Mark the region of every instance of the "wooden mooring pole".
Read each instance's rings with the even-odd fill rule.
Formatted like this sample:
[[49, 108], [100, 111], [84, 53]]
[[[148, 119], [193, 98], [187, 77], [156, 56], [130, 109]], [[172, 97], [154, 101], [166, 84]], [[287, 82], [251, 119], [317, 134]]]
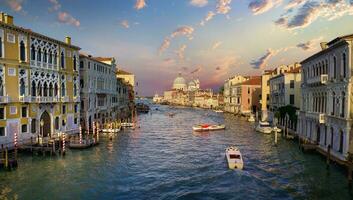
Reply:
[[332, 144], [328, 145], [327, 150], [327, 157], [326, 161], [327, 169], [329, 169], [331, 156], [330, 154], [331, 152], [330, 153], [331, 149], [331, 145]]

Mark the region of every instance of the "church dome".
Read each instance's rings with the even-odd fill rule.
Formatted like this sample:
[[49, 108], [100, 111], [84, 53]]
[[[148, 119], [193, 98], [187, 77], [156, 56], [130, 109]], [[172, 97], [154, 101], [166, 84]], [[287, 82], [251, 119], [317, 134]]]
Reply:
[[176, 89], [185, 90], [187, 86], [186, 83], [186, 81], [181, 75], [180, 73], [177, 78], [174, 80], [173, 85], [173, 89]]

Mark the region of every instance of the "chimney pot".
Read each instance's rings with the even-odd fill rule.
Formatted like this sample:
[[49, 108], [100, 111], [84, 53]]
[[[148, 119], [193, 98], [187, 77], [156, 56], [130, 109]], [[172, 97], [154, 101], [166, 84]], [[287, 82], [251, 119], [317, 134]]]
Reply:
[[322, 50], [323, 50], [327, 49], [328, 45], [327, 47], [327, 42], [321, 42], [320, 45]]
[[71, 37], [67, 36], [66, 37], [66, 41], [65, 39], [66, 44], [71, 45]]

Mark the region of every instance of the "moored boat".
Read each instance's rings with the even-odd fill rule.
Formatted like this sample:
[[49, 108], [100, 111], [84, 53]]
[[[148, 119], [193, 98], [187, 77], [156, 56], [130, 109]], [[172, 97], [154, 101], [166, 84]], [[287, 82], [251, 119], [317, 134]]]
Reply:
[[223, 130], [225, 129], [225, 125], [224, 124], [214, 125], [206, 124], [203, 124], [199, 125], [193, 126], [193, 130], [196, 131], [210, 131]]
[[225, 111], [219, 110], [214, 110], [214, 112], [219, 113], [223, 113]]
[[134, 123], [124, 122], [122, 124], [121, 122], [121, 127], [134, 127]]
[[109, 129], [102, 129], [102, 132], [105, 133], [118, 133], [120, 130], [120, 128], [114, 128], [116, 129], [112, 128], [114, 129], [107, 128]]
[[255, 118], [253, 114], [250, 114], [249, 119], [248, 117], [248, 122], [255, 122]]
[[239, 151], [237, 147], [231, 146], [227, 148], [226, 149], [226, 156], [228, 164], [229, 169], [238, 169], [242, 170], [244, 165], [242, 155], [240, 151]]
[[268, 122], [266, 122], [260, 121], [257, 125], [255, 129], [255, 130], [259, 132], [268, 134], [272, 133], [273, 129]]

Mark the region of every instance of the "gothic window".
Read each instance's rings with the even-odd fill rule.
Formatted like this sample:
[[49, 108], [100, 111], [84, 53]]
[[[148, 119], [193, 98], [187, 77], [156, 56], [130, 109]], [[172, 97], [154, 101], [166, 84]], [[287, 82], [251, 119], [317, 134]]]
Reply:
[[40, 48], [39, 47], [37, 54], [37, 61], [41, 61], [39, 62], [43, 61], [41, 59], [42, 53]]
[[43, 92], [43, 96], [47, 97], [48, 95], [48, 86], [46, 82], [44, 83]]
[[26, 60], [25, 45], [23, 41], [21, 41], [20, 44], [20, 59], [21, 61], [25, 61]]
[[331, 129], [331, 138], [330, 143], [332, 149], [333, 146], [333, 142], [334, 134], [334, 130], [332, 126]]
[[48, 50], [44, 49], [43, 56], [43, 62], [46, 63], [47, 63], [47, 51]]
[[65, 60], [64, 54], [65, 53], [61, 52], [61, 68], [65, 68], [65, 61], [64, 58]]
[[58, 57], [56, 52], [54, 52], [54, 63], [56, 66], [57, 62], [57, 57]]
[[341, 109], [341, 117], [344, 117], [345, 115], [345, 92], [342, 92], [342, 96], [341, 107], [342, 111]]
[[2, 37], [0, 35], [0, 57], [3, 57], [2, 47], [3, 47], [2, 41]]
[[37, 90], [38, 96], [42, 96], [42, 84], [39, 82], [37, 86]]
[[336, 74], [337, 72], [337, 68], [336, 70], [337, 65], [336, 61], [336, 57], [334, 57], [333, 60], [333, 74], [334, 78], [337, 78]]
[[342, 62], [343, 60], [342, 64], [343, 62], [342, 68], [343, 66], [343, 77], [346, 77], [346, 73], [347, 69], [345, 68], [347, 68], [346, 63], [346, 55], [344, 52], [342, 55]]
[[342, 130], [340, 132], [340, 139], [339, 148], [339, 152], [342, 153], [343, 151], [343, 146], [344, 134]]
[[51, 82], [49, 85], [49, 96], [52, 97], [53, 95], [53, 86]]
[[65, 84], [63, 81], [61, 84], [61, 96], [65, 96], [66, 95], [65, 91], [66, 93]]
[[36, 56], [36, 54], [34, 53], [36, 53], [34, 45], [32, 43], [31, 48], [31, 60], [35, 60]]
[[32, 87], [31, 85], [32, 90], [31, 88], [32, 92], [31, 90], [32, 96], [36, 96], [36, 86], [35, 81], [32, 81]]
[[25, 96], [25, 92], [26, 88], [25, 90], [26, 85], [25, 87], [25, 82], [24, 78], [21, 78], [20, 81], [20, 96]]
[[73, 85], [74, 89], [74, 96], [77, 96], [77, 85], [76, 76], [74, 79], [74, 87]]
[[48, 59], [49, 64], [52, 64], [53, 62], [53, 56], [51, 51], [49, 49], [48, 53], [49, 57], [49, 61]]
[[333, 92], [332, 95], [332, 115], [336, 114], [335, 113], [335, 92]]
[[58, 95], [58, 87], [57, 83], [55, 83], [54, 90], [54, 96], [57, 97]]
[[73, 60], [73, 67], [76, 72], [77, 69], [77, 62], [76, 55], [74, 55]]

